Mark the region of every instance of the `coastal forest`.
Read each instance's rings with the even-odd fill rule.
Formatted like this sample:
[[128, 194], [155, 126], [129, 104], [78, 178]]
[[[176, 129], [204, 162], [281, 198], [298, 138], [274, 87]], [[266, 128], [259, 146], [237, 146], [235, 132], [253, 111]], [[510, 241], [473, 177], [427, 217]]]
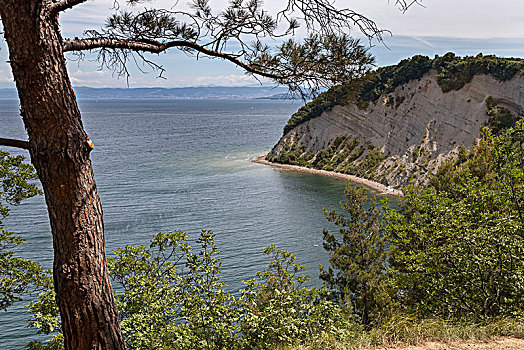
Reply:
[[[137, 6], [148, 1], [137, 0], [117, 1], [102, 30], [86, 30], [80, 37], [62, 38], [59, 17], [86, 0], [0, 0], [0, 15], [20, 104], [20, 113], [29, 140], [0, 138], [0, 145], [29, 151], [30, 159], [0, 150], [0, 310], [6, 310], [21, 302], [27, 302], [31, 316], [27, 326], [36, 330], [38, 336], [27, 344], [26, 349], [347, 349], [436, 340], [489, 339], [498, 336], [524, 338], [524, 125], [518, 103], [498, 95], [459, 95], [474, 84], [485, 84], [510, 93], [505, 84], [521, 84], [523, 60], [481, 55], [461, 58], [452, 53], [439, 57], [414, 56], [395, 65], [372, 70], [374, 59], [360, 41], [344, 33], [355, 27], [368, 38], [381, 41], [384, 32], [365, 16], [325, 0], [306, 1], [289, 0], [275, 16], [265, 10], [261, 1], [232, 0], [222, 9], [213, 9], [206, 0], [193, 1], [189, 12], [172, 9], [120, 10], [121, 5]], [[314, 286], [296, 255], [269, 242], [263, 252], [268, 266], [242, 282], [243, 288], [232, 293], [222, 279], [225, 262], [213, 232], [204, 228], [196, 238], [180, 230], [153, 234], [147, 244], [124, 245], [106, 255], [102, 207], [91, 162], [94, 144], [85, 131], [78, 102], [67, 70], [65, 53], [72, 52], [81, 60], [86, 51], [94, 51], [101, 66], [120, 76], [128, 76], [127, 65], [138, 60], [161, 75], [163, 68], [144, 54], [159, 54], [169, 49], [178, 49], [185, 53], [228, 61], [250, 74], [287, 86], [290, 92], [300, 96], [318, 95], [290, 118], [280, 142], [267, 156], [267, 160], [357, 175], [401, 188], [403, 194], [397, 207], [389, 204], [388, 197], [366, 195], [363, 189], [348, 183], [340, 207], [323, 209], [327, 229], [318, 233], [329, 259], [318, 271], [322, 286]], [[418, 128], [424, 137], [414, 133], [415, 146], [407, 136], [406, 156], [419, 172], [404, 169], [408, 164], [394, 158], [395, 166], [383, 162], [393, 154], [379, 145], [340, 135], [326, 144], [311, 138], [312, 151], [285, 137], [305, 135], [310, 124], [345, 107], [368, 114], [374, 108], [388, 119], [404, 109], [417, 114], [411, 102], [431, 89], [432, 78], [444, 96], [458, 96], [484, 119], [470, 123], [476, 134], [470, 132], [443, 157], [431, 158], [426, 149], [438, 149], [441, 145], [428, 139], [436, 130], [431, 122]], [[13, 208], [37, 196], [45, 196], [53, 242], [54, 258], [52, 270], [20, 255], [25, 241], [5, 224]], [[292, 37], [301, 24], [308, 33], [303, 41], [289, 39], [271, 49], [263, 38]], [[395, 1], [403, 12], [418, 1]]]

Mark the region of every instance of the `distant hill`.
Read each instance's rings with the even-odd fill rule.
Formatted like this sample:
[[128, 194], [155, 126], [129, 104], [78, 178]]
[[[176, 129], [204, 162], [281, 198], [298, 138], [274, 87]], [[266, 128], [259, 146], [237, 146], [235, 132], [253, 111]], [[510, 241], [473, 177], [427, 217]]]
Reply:
[[1, 89], [0, 90], [0, 99], [16, 99], [18, 98], [17, 91], [14, 89], [3, 88]]
[[280, 100], [293, 99], [294, 97], [290, 94], [286, 92], [287, 93], [280, 93], [269, 96], [257, 97], [256, 99], [275, 100]]
[[[287, 92], [287, 88], [283, 87], [196, 87], [174, 88], [103, 88], [81, 87], [74, 87], [78, 99], [243, 99], [266, 98], [272, 98], [276, 95], [282, 95]], [[0, 89], [0, 99], [17, 99], [17, 93], [15, 89]]]

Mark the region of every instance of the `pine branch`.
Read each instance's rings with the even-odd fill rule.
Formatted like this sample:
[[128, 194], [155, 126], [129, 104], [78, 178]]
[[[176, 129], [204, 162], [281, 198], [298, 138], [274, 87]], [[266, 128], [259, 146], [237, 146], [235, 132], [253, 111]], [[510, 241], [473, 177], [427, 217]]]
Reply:
[[21, 140], [12, 139], [4, 138], [0, 138], [0, 145], [3, 146], [14, 147], [16, 148], [29, 149], [29, 142]]
[[209, 49], [190, 41], [180, 40], [169, 41], [164, 43], [152, 40], [142, 41], [138, 41], [101, 37], [96, 38], [90, 38], [71, 40], [65, 40], [63, 44], [63, 49], [65, 52], [72, 51], [82, 51], [96, 49], [121, 49], [141, 52], [160, 53], [165, 51], [170, 48], [176, 47], [183, 48], [188, 48], [211, 57], [220, 58], [231, 62], [242, 68], [248, 72], [272, 79], [279, 80], [287, 78], [289, 76], [269, 73], [258, 69], [242, 61], [233, 55], [226, 53]]
[[63, 1], [56, 2], [52, 4], [50, 9], [52, 14], [56, 14], [65, 10], [70, 9], [77, 5], [87, 1], [88, 0], [61, 0]]

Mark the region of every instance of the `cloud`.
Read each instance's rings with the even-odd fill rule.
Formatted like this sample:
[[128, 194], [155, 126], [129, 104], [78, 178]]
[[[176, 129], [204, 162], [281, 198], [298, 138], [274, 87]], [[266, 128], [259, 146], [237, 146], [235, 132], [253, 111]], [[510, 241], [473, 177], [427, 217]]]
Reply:
[[[245, 75], [238, 75], [234, 74], [228, 75], [206, 76], [186, 76], [170, 77], [167, 79], [158, 78], [151, 74], [133, 74], [128, 80], [124, 77], [119, 78], [115, 76], [109, 71], [86, 71], [79, 69], [70, 70], [69, 73], [71, 82], [74, 86], [105, 87], [187, 87], [208, 86], [212, 85], [219, 86], [246, 86], [260, 83], [255, 78]], [[265, 79], [260, 82], [269, 82], [269, 80]]]
[[[225, 86], [241, 86], [252, 85], [258, 83], [260, 81], [251, 76], [245, 75], [223, 75], [221, 76], [211, 76], [197, 77], [196, 79], [192, 78], [194, 86], [216, 85]], [[265, 79], [260, 79], [261, 83], [268, 82], [271, 80]], [[188, 81], [186, 84], [191, 82], [188, 78], [183, 79]], [[184, 85], [187, 86], [192, 86], [190, 85]]]
[[11, 72], [10, 70], [6, 70], [0, 69], [0, 84], [9, 83], [14, 83], [13, 77]]
[[403, 13], [394, 5], [395, 1], [378, 0], [374, 1], [364, 0], [353, 0], [349, 5], [354, 11], [365, 14], [369, 18], [377, 22], [378, 27], [389, 30], [395, 35], [426, 37], [471, 38], [511, 38], [522, 37], [524, 33], [524, 2], [512, 0], [425, 0], [421, 1], [422, 6], [414, 5]]
[[[94, 71], [84, 71], [79, 69], [73, 70], [69, 69], [69, 76], [72, 84], [76, 86], [106, 87], [114, 86], [119, 84], [118, 80], [113, 78], [111, 72], [98, 70]], [[112, 82], [114, 79], [117, 82]]]
[[431, 40], [430, 38], [426, 38], [426, 39], [414, 36], [410, 37], [409, 38], [414, 40], [424, 45], [425, 46], [429, 47], [429, 48], [437, 50], [438, 48], [438, 47], [431, 43], [429, 40]]

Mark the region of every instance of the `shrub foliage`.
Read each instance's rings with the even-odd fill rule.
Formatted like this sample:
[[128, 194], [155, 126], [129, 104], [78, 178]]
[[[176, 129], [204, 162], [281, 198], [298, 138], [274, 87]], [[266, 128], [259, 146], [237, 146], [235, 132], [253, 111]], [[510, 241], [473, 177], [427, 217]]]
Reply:
[[387, 255], [383, 224], [380, 218], [383, 213], [381, 208], [376, 205], [375, 199], [371, 200], [371, 205], [366, 208], [367, 196], [363, 195], [363, 190], [355, 187], [346, 187], [345, 194], [347, 201], [341, 204], [343, 211], [347, 216], [334, 210], [329, 211], [323, 210], [327, 220], [338, 226], [338, 234], [324, 230], [324, 247], [329, 253], [330, 267], [326, 268], [320, 265], [320, 277], [333, 291], [333, 295], [338, 303], [351, 310], [358, 321], [366, 325], [370, 324], [377, 320], [381, 311], [383, 311], [380, 298], [383, 296], [382, 283]]
[[[341, 308], [325, 297], [327, 291], [302, 285], [310, 278], [300, 273], [305, 267], [295, 263], [295, 254], [269, 246], [263, 252], [271, 259], [267, 270], [257, 273], [257, 277], [245, 282], [246, 288], [236, 297], [226, 291], [225, 286], [220, 280], [221, 276], [219, 253], [214, 242], [214, 234], [203, 229], [195, 244], [199, 247], [194, 251], [186, 234], [179, 231], [154, 235], [149, 246], [127, 246], [114, 251], [115, 256], [108, 259], [111, 277], [117, 285], [117, 306], [120, 314], [122, 331], [129, 349], [265, 349], [282, 345], [299, 343], [313, 337], [325, 334], [336, 339], [346, 338], [358, 328]], [[31, 304], [32, 317], [31, 326], [38, 328], [40, 334], [52, 334], [51, 338], [45, 342], [33, 340], [28, 349], [60, 349], [62, 340], [57, 308], [52, 289], [39, 295], [38, 301]]]
[[[484, 129], [482, 137], [470, 152], [465, 151], [459, 159], [442, 165], [428, 187], [409, 187], [404, 189], [404, 198], [398, 211], [386, 207], [380, 221], [374, 205], [366, 211], [353, 190], [345, 192], [352, 194], [342, 208], [352, 219], [346, 219], [332, 210], [327, 217], [340, 227], [340, 235], [324, 234], [325, 247], [330, 253], [332, 268], [338, 271], [321, 274], [335, 292], [350, 298], [357, 313], [373, 306], [374, 300], [364, 302], [367, 292], [362, 286], [376, 285], [381, 280], [390, 297], [389, 301], [405, 312], [422, 317], [440, 316], [445, 319], [466, 321], [522, 316], [524, 303], [524, 121], [499, 136], [494, 136], [488, 128]], [[390, 248], [387, 260], [381, 248], [384, 243]], [[385, 233], [380, 236], [382, 226]]]
[[25, 158], [21, 156], [13, 156], [4, 151], [0, 150], [0, 311], [5, 309], [21, 299], [24, 294], [38, 291], [42, 285], [48, 285], [50, 280], [39, 264], [16, 256], [14, 250], [25, 242], [24, 239], [7, 230], [3, 225], [3, 221], [9, 214], [11, 206], [19, 205], [22, 200], [32, 197], [41, 192], [32, 181], [36, 178], [35, 170], [31, 165], [24, 162]]

